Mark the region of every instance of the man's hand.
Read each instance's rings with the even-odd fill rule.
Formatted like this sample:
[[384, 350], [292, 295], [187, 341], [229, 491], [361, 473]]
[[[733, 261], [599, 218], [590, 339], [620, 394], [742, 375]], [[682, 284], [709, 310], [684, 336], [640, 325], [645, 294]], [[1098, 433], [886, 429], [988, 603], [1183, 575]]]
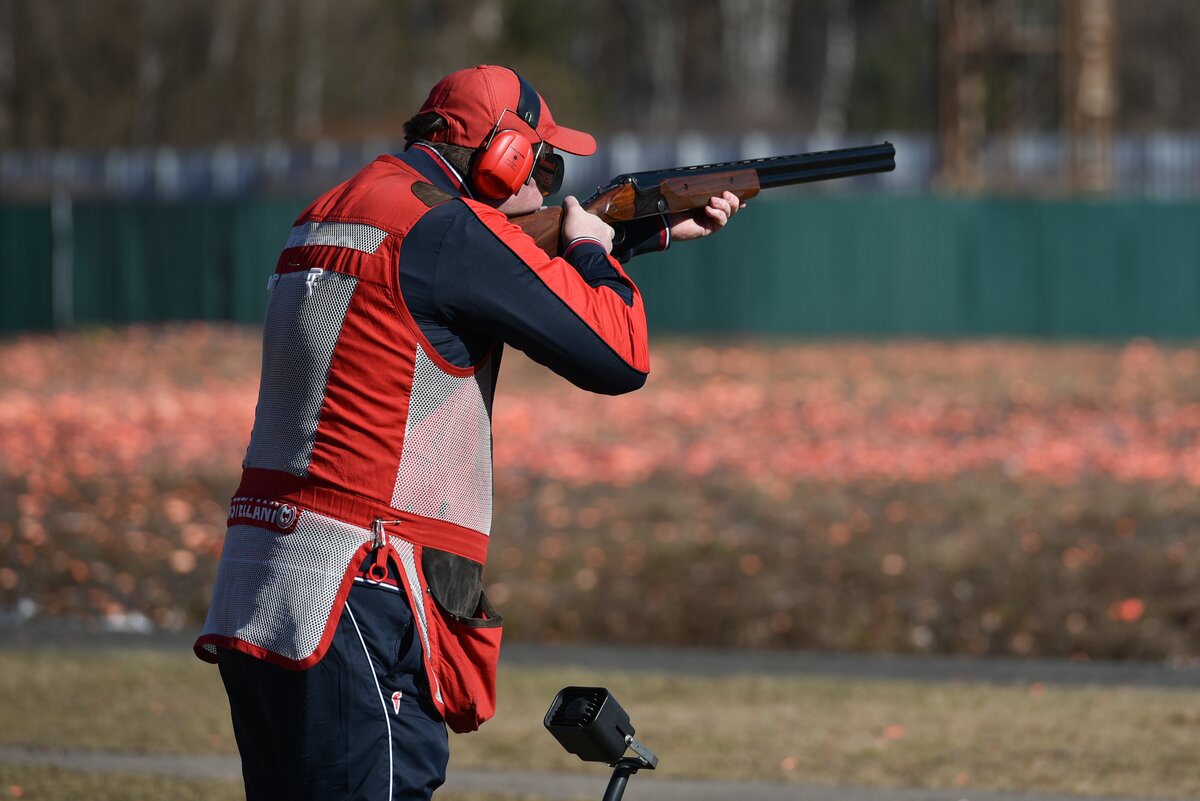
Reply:
[[686, 241], [701, 238], [713, 233], [726, 225], [728, 221], [742, 206], [740, 199], [732, 193], [727, 191], [720, 197], [712, 197], [707, 205], [702, 208], [691, 211], [673, 213], [667, 217], [672, 241]]
[[562, 239], [565, 247], [569, 247], [571, 242], [580, 238], [587, 238], [596, 240], [604, 247], [605, 251], [611, 253], [615, 230], [597, 216], [583, 209], [578, 200], [573, 196], [567, 196], [563, 203], [564, 212], [562, 226]]

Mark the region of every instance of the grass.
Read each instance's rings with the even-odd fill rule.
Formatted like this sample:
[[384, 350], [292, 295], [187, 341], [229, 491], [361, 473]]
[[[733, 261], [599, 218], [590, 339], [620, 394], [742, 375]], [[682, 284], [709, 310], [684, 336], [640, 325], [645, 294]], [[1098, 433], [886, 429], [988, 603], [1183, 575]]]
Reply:
[[63, 801], [79, 799], [90, 801], [160, 801], [166, 797], [176, 801], [233, 801], [245, 798], [240, 782], [229, 780], [205, 780], [146, 775], [113, 773], [89, 773], [52, 767], [6, 764], [0, 763], [0, 798], [27, 801]]
[[[239, 801], [245, 798], [240, 781], [231, 780], [207, 780], [115, 773], [88, 773], [51, 767], [0, 764], [0, 798], [19, 798], [26, 801], [160, 801], [166, 797], [175, 801]], [[449, 792], [437, 794], [438, 801], [539, 801], [533, 797], [475, 793], [467, 794]]]
[[[1200, 692], [1136, 688], [933, 684], [806, 677], [785, 678], [744, 676], [709, 678], [553, 669], [502, 669], [499, 714], [478, 733], [452, 738], [453, 761], [460, 767], [595, 772], [561, 750], [541, 727], [541, 718], [557, 690], [568, 684], [607, 685], [631, 714], [641, 739], [661, 756], [660, 776], [819, 783], [853, 786], [998, 789], [1013, 791], [1190, 799], [1200, 795], [1200, 773], [1195, 768], [1195, 732], [1200, 729]], [[143, 753], [236, 753], [217, 671], [186, 654], [140, 651], [0, 651], [0, 744], [66, 749], [94, 749]], [[175, 797], [231, 798], [228, 783], [84, 775], [27, 766], [0, 765], [0, 799], [9, 786], [21, 787], [27, 798], [160, 798], [166, 781]], [[125, 788], [120, 795], [105, 794], [109, 785]], [[64, 795], [53, 795], [62, 787], [77, 788]]]

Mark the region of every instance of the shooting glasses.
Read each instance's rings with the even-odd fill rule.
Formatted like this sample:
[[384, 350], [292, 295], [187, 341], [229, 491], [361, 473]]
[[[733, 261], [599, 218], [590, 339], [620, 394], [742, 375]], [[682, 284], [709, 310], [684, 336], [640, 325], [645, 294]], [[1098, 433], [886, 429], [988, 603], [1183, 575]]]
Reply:
[[547, 197], [558, 192], [562, 186], [564, 174], [564, 161], [562, 156], [554, 152], [553, 147], [547, 142], [541, 141], [535, 150], [532, 177], [542, 196]]

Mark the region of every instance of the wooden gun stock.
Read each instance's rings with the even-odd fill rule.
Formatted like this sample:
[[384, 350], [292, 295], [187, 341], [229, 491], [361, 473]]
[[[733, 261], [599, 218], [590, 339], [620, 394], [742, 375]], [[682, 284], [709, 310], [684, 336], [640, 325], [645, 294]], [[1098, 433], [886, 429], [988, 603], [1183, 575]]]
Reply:
[[[729, 190], [742, 200], [754, 197], [763, 189], [894, 170], [895, 150], [891, 143], [811, 153], [627, 174], [617, 177], [580, 205], [612, 226], [657, 214], [695, 210], [704, 207], [710, 198]], [[552, 257], [560, 255], [563, 211], [560, 207], [549, 207], [534, 213], [510, 219]]]
[[[552, 257], [561, 256], [562, 248], [561, 231], [564, 209], [553, 205], [527, 215], [515, 217], [509, 220], [535, 241], [539, 248]], [[629, 185], [609, 185], [581, 204], [585, 210], [596, 215], [610, 225], [635, 218], [632, 214], [634, 191]]]
[[533, 213], [512, 218], [511, 222], [521, 228], [523, 232], [534, 240], [538, 247], [553, 258], [561, 254], [561, 228], [564, 211], [560, 206], [550, 206]]

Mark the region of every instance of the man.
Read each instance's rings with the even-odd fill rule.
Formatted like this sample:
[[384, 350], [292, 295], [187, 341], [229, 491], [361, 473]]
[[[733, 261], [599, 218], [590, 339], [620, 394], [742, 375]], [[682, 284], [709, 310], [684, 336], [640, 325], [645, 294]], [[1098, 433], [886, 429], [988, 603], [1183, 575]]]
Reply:
[[383, 156], [315, 201], [297, 220], [270, 281], [259, 400], [240, 487], [230, 505], [229, 526], [209, 615], [195, 649], [201, 658], [218, 664], [229, 697], [248, 799], [426, 799], [444, 780], [448, 751], [445, 724], [460, 732], [475, 729], [493, 712], [500, 619], [481, 591], [491, 518], [491, 404], [503, 343], [513, 345], [584, 389], [616, 394], [641, 387], [649, 366], [643, 301], [619, 261], [718, 230], [739, 207], [736, 196], [715, 197], [701, 212], [629, 225], [614, 250], [614, 230], [567, 197], [563, 222], [564, 256], [550, 259], [507, 218], [535, 211], [562, 181], [561, 151], [588, 156], [596, 150], [592, 136], [556, 124], [541, 96], [510, 68], [482, 65], [444, 77], [406, 128], [407, 150]]

